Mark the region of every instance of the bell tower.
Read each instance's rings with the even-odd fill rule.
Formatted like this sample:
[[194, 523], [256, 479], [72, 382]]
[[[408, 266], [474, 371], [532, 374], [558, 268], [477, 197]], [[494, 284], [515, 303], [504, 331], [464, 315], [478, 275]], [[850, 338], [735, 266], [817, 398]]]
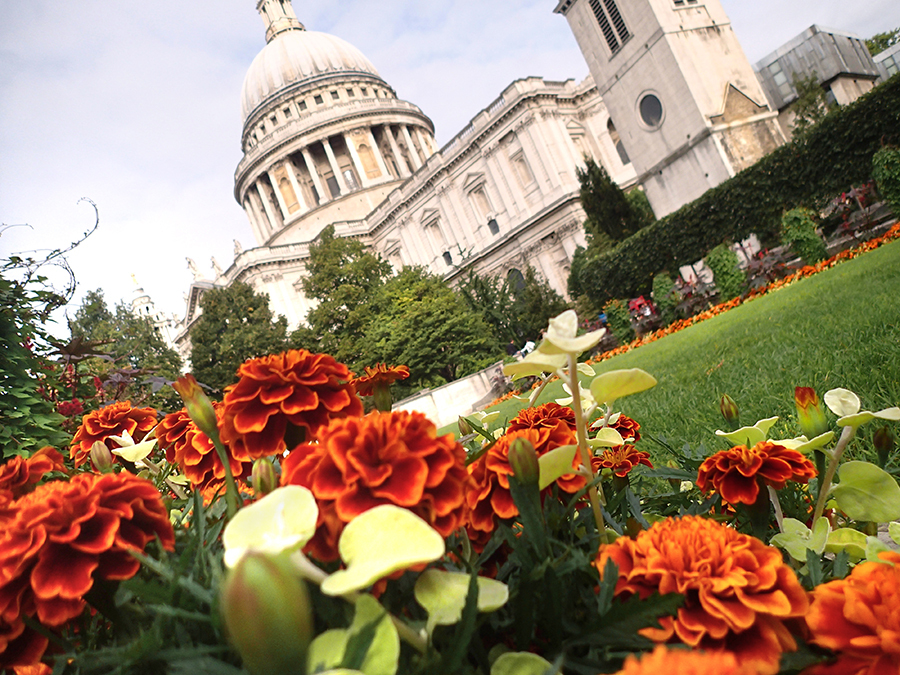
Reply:
[[754, 72], [746, 58], [719, 0], [559, 0], [555, 12], [566, 17], [623, 144], [658, 218], [669, 213], [747, 167], [785, 141]]

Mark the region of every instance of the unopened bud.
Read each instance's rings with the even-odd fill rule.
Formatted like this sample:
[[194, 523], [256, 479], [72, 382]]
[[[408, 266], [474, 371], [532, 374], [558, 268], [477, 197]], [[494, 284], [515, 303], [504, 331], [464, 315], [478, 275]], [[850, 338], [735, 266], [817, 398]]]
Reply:
[[314, 625], [310, 601], [305, 582], [293, 568], [287, 556], [274, 556], [251, 552], [246, 554], [228, 574], [222, 588], [220, 607], [230, 640], [242, 658], [245, 668], [253, 675], [282, 675], [286, 673], [304, 672], [306, 652], [313, 635]]
[[473, 433], [473, 429], [471, 425], [465, 417], [459, 415], [458, 420], [458, 429], [461, 436], [466, 436]]
[[828, 422], [826, 418], [819, 399], [814, 389], [809, 387], [795, 387], [795, 401], [799, 425], [803, 434], [811, 439], [828, 431]]
[[719, 404], [720, 411], [731, 431], [735, 431], [740, 427], [739, 414], [739, 410], [734, 400], [726, 394], [721, 397]]
[[114, 462], [114, 458], [111, 452], [104, 442], [98, 440], [93, 443], [90, 452], [90, 456], [92, 464], [95, 470], [100, 473], [106, 473], [112, 470]]
[[188, 414], [199, 429], [211, 439], [218, 440], [218, 433], [216, 413], [210, 400], [202, 390], [199, 384], [192, 374], [187, 374], [175, 381], [172, 385], [183, 400]]
[[894, 450], [895, 440], [891, 429], [887, 426], [883, 426], [875, 431], [873, 438], [873, 442], [878, 456], [879, 466], [884, 469], [893, 450]]
[[251, 475], [252, 488], [260, 495], [267, 495], [278, 487], [278, 477], [273, 464], [268, 458], [260, 458], [254, 462]]
[[532, 443], [523, 438], [516, 438], [510, 445], [508, 456], [508, 460], [514, 475], [520, 484], [539, 484], [540, 474], [540, 466], [538, 460], [537, 454]]

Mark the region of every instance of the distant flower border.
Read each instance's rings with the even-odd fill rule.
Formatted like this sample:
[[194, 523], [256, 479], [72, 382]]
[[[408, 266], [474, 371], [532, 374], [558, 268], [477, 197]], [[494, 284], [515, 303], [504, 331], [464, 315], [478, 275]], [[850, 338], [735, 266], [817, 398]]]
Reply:
[[[590, 365], [602, 362], [669, 335], [680, 331], [762, 296], [790, 285], [801, 279], [812, 276], [845, 261], [850, 260], [900, 238], [900, 222], [897, 222], [884, 234], [846, 250], [814, 265], [806, 265], [794, 273], [760, 288], [752, 290], [748, 294], [717, 305], [686, 319], [677, 320], [668, 326], [647, 334], [628, 343], [589, 358], [584, 362]], [[489, 408], [511, 398], [522, 394], [522, 390], [513, 390], [494, 400], [486, 407]]]

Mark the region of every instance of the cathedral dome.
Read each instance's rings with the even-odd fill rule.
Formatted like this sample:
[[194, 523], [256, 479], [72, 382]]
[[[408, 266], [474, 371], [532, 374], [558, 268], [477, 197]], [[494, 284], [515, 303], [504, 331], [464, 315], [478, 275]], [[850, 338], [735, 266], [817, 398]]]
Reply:
[[289, 30], [276, 35], [254, 59], [244, 79], [241, 101], [242, 107], [242, 118], [244, 122], [258, 106], [285, 89], [343, 74], [360, 75], [381, 78], [374, 66], [357, 48], [342, 39], [326, 33], [303, 30]]

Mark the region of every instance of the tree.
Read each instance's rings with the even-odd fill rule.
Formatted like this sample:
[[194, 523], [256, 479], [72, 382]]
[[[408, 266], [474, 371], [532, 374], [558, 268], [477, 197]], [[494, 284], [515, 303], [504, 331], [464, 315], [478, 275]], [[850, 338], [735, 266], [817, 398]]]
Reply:
[[370, 303], [376, 292], [391, 274], [391, 266], [359, 241], [334, 236], [334, 228], [330, 226], [321, 233], [317, 242], [310, 246], [310, 256], [307, 265], [308, 276], [303, 282], [304, 293], [320, 302], [307, 316], [308, 330], [302, 329], [292, 335], [292, 342], [301, 343], [317, 339], [321, 350], [331, 354], [339, 361], [350, 364], [357, 362], [363, 357], [362, 337], [371, 318]]
[[136, 315], [126, 303], [118, 303], [113, 312], [108, 308], [101, 288], [86, 294], [75, 314], [68, 322], [70, 338], [103, 344], [97, 350], [106, 353], [106, 358], [91, 357], [78, 361], [88, 372], [101, 378], [107, 395], [118, 400], [132, 400], [133, 404], [145, 403], [161, 410], [172, 410], [181, 406], [180, 399], [172, 389], [160, 386], [177, 378], [181, 371], [182, 364], [178, 353], [167, 345], [149, 318]]
[[383, 285], [372, 304], [374, 311], [365, 333], [366, 351], [370, 363], [383, 362], [408, 365], [411, 375], [404, 383], [408, 389], [437, 386], [474, 372], [488, 365], [499, 356], [498, 346], [490, 328], [479, 314], [468, 307], [463, 299], [441, 279], [420, 267], [407, 267]]
[[591, 246], [595, 239], [605, 236], [616, 242], [626, 238], [641, 228], [641, 218], [632, 208], [621, 189], [612, 181], [603, 167], [589, 157], [585, 157], [585, 169], [577, 168], [576, 174], [581, 184], [580, 195], [582, 206], [587, 216], [585, 226]]
[[798, 93], [798, 97], [791, 106], [794, 116], [792, 131], [795, 137], [801, 137], [826, 116], [830, 110], [824, 89], [820, 86], [818, 75], [814, 72], [806, 78], [794, 74], [794, 86]]
[[284, 317], [275, 318], [269, 308], [267, 295], [256, 293], [251, 286], [241, 282], [237, 282], [225, 288], [215, 288], [205, 293], [199, 302], [203, 312], [190, 331], [192, 371], [198, 381], [220, 391], [235, 381], [238, 368], [245, 360], [283, 351], [287, 348], [287, 323]]
[[889, 31], [877, 34], [870, 38], [865, 40], [866, 47], [871, 55], [874, 56], [894, 45], [900, 43], [900, 27]]

